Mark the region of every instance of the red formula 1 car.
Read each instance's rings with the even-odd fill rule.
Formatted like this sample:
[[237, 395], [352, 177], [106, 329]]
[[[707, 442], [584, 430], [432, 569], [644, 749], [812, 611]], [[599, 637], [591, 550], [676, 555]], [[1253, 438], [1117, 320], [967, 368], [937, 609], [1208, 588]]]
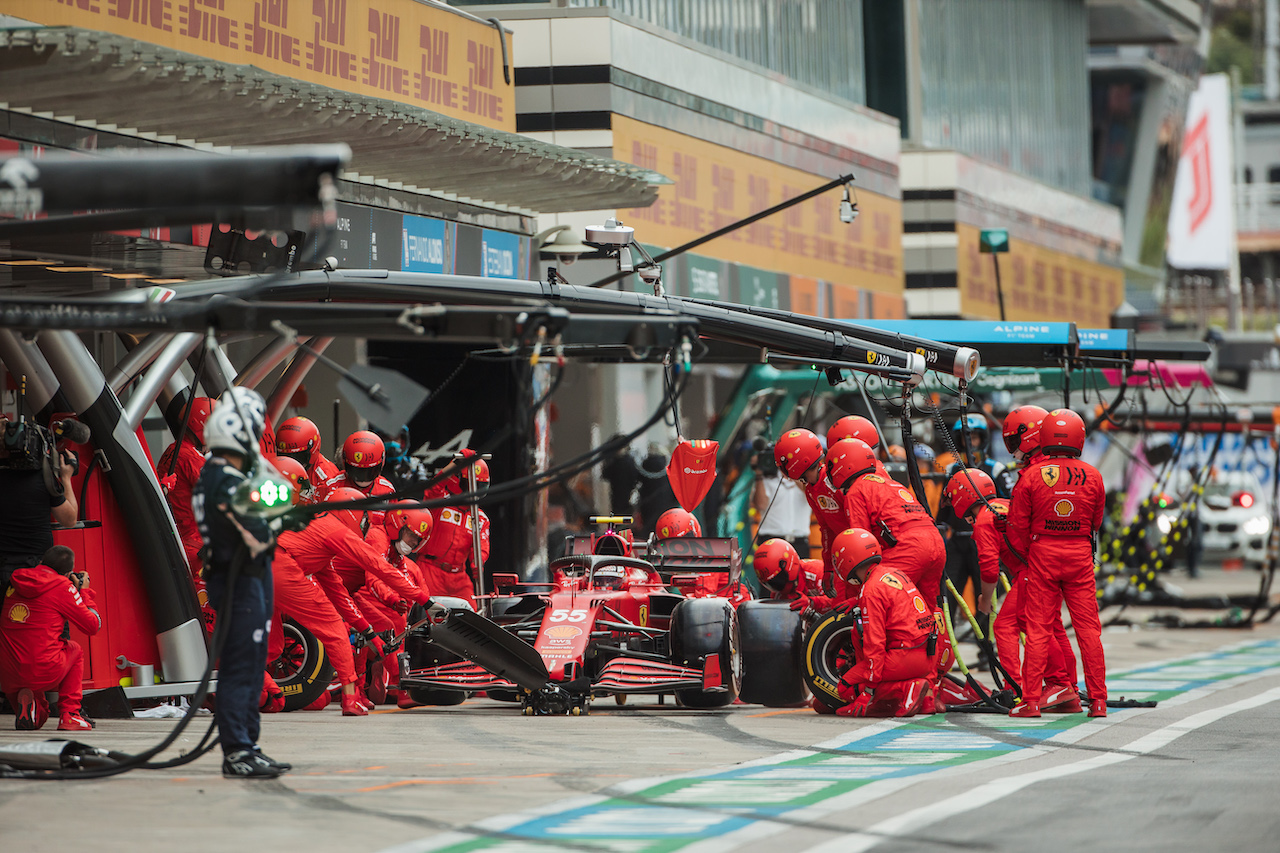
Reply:
[[[492, 620], [466, 609], [433, 605], [406, 642], [406, 663], [399, 683], [415, 697], [486, 690], [495, 698], [516, 698], [526, 714], [583, 714], [595, 695], [672, 694], [685, 706], [702, 708], [726, 706], [736, 698], [741, 676], [736, 614], [730, 600], [718, 596], [690, 597], [672, 591], [652, 563], [632, 557], [578, 553], [553, 562], [551, 583], [500, 586]], [[418, 667], [425, 660], [435, 664]]]

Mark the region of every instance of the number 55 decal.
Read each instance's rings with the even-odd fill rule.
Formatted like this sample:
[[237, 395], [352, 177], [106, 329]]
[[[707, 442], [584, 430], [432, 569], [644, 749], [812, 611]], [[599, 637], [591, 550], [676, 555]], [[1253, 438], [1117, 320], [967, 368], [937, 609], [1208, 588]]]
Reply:
[[549, 621], [554, 622], [571, 622], [575, 623], [585, 621], [587, 617], [588, 611], [584, 609], [575, 609], [571, 610], [561, 609], [556, 609], [550, 614]]

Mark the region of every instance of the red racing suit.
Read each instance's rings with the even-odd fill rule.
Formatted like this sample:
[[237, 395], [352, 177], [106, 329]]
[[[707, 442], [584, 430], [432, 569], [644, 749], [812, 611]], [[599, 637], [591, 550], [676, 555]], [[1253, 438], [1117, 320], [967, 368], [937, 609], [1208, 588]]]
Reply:
[[850, 527], [843, 495], [832, 487], [826, 477], [822, 475], [814, 485], [802, 483], [806, 499], [818, 523], [821, 539], [824, 593], [836, 601], [856, 596], [856, 592], [849, 589], [846, 581], [831, 569], [830, 551], [832, 542], [837, 535]]
[[[1026, 633], [1023, 599], [1023, 577], [1026, 564], [1010, 548], [1004, 530], [1010, 500], [1001, 498], [989, 499], [991, 509], [978, 503], [972, 536], [977, 550], [983, 584], [998, 584], [1001, 563], [1010, 574], [1010, 589], [991, 628], [998, 657], [1010, 675], [1021, 685], [1022, 675], [1020, 635]], [[1076, 678], [1076, 659], [1059, 614], [1053, 627], [1054, 641], [1049, 645], [1045, 680], [1050, 684], [1075, 686]]]
[[[354, 682], [356, 678], [348, 631], [344, 624], [359, 632], [372, 626], [352, 599], [331, 564], [339, 555], [365, 568], [383, 561], [364, 541], [332, 514], [318, 514], [303, 531], [286, 531], [279, 536], [273, 572], [276, 611], [293, 618], [317, 636], [324, 645], [342, 683]], [[273, 627], [267, 655], [272, 660], [279, 656], [283, 640]]]
[[[203, 543], [195, 521], [191, 505], [192, 488], [197, 480], [205, 463], [205, 455], [187, 439], [179, 443], [170, 444], [161, 456], [157, 466], [157, 472], [180, 537], [197, 593], [197, 597], [202, 609], [208, 609], [208, 597], [202, 573], [202, 563], [198, 555]], [[171, 480], [168, 473], [176, 446], [177, 461]], [[206, 624], [210, 624], [210, 614], [206, 612]]]
[[[461, 598], [475, 606], [473, 581], [467, 570], [474, 570], [473, 524], [469, 507], [444, 507], [435, 512], [435, 520], [426, 543], [419, 552], [418, 564], [422, 568], [431, 594]], [[490, 549], [489, 519], [483, 511], [479, 511], [482, 560], [487, 560]]]
[[83, 650], [77, 642], [60, 639], [65, 620], [90, 636], [97, 634], [102, 625], [90, 587], [78, 590], [69, 579], [45, 565], [15, 570], [10, 582], [13, 587], [0, 606], [0, 681], [12, 707], [19, 707], [16, 695], [22, 688], [31, 688], [36, 695], [37, 722], [43, 724], [49, 713], [44, 691], [56, 688], [59, 696], [59, 710], [62, 715], [80, 711], [83, 679]]
[[1079, 645], [1090, 700], [1106, 700], [1105, 664], [1094, 576], [1094, 535], [1102, 523], [1106, 491], [1099, 471], [1089, 464], [1070, 457], [1046, 457], [1022, 473], [1013, 491], [1006, 531], [1012, 547], [1028, 556], [1028, 568], [1024, 573], [1022, 605], [1027, 635], [1023, 690], [1024, 703], [1038, 705], [1054, 634], [1053, 625], [1065, 599]]
[[866, 473], [850, 483], [844, 496], [845, 510], [849, 527], [866, 529], [880, 542], [883, 552], [882, 566], [891, 570], [899, 570], [908, 577], [929, 603], [931, 610], [936, 610], [945, 562], [945, 546], [932, 518], [907, 487], [876, 473]]
[[[368, 488], [361, 488], [349, 481], [345, 471], [336, 474], [317, 487], [317, 496], [319, 500], [323, 501], [328, 493], [334, 489], [345, 487], [353, 488], [368, 496], [373, 496], [393, 494], [396, 490], [394, 485], [384, 477], [378, 476]], [[369, 510], [370, 528], [381, 527], [385, 512]]]
[[311, 464], [307, 471], [309, 480], [318, 491], [321, 485], [341, 473], [335, 464], [321, 453], [317, 451], [312, 454]]
[[895, 707], [898, 699], [921, 687], [910, 683], [923, 679], [931, 684], [936, 679], [937, 655], [929, 655], [928, 638], [936, 631], [936, 621], [931, 607], [903, 572], [887, 569], [882, 562], [873, 568], [862, 587], [861, 604], [863, 621], [858, 661], [841, 677], [844, 684], [873, 688], [878, 702], [893, 697]]
[[358, 562], [345, 555], [336, 557], [332, 565], [363, 614], [370, 619], [375, 631], [402, 630], [404, 626], [404, 613], [412, 603], [427, 603], [431, 596], [422, 580], [421, 570], [414, 562], [391, 549], [383, 525], [370, 528], [365, 540], [371, 552], [388, 555], [377, 563]]

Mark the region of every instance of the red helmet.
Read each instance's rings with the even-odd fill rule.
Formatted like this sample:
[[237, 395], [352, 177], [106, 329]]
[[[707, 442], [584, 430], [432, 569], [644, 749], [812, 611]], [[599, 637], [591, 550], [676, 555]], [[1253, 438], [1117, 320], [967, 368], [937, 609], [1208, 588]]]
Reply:
[[[463, 468], [458, 474], [449, 478], [445, 483], [446, 490], [452, 494], [456, 494], [469, 491], [469, 475], [467, 469]], [[478, 490], [485, 488], [490, 481], [490, 474], [487, 462], [483, 459], [479, 459], [469, 466], [475, 473]], [[479, 455], [473, 449], [465, 448], [458, 452], [459, 459], [458, 463], [465, 462], [474, 458]]]
[[195, 397], [191, 404], [191, 408], [187, 423], [187, 428], [202, 446], [204, 441], [204, 428], [215, 401], [208, 397]]
[[944, 492], [952, 507], [956, 516], [963, 519], [981, 498], [991, 499], [997, 496], [996, 488], [993, 480], [987, 473], [977, 468], [969, 468], [957, 472], [951, 477], [946, 486]]
[[351, 434], [344, 443], [342, 450], [345, 474], [348, 480], [360, 488], [368, 488], [381, 473], [385, 456], [385, 448], [382, 439], [372, 432], [361, 430]]
[[276, 431], [276, 448], [279, 455], [291, 457], [309, 470], [312, 466], [314, 457], [320, 452], [321, 440], [319, 430], [312, 421], [304, 417], [292, 417], [283, 422]]
[[850, 528], [837, 535], [831, 545], [831, 562], [834, 569], [850, 583], [860, 583], [855, 572], [860, 568], [880, 563], [882, 559], [881, 547], [873, 535], [862, 528]]
[[409, 506], [394, 506], [384, 514], [383, 523], [390, 542], [393, 546], [402, 539], [406, 530], [417, 537], [416, 544], [410, 536], [405, 542], [409, 547], [408, 553], [416, 553], [426, 542], [433, 525], [433, 519], [429, 510], [416, 507], [412, 501], [397, 502]]
[[753, 564], [756, 575], [763, 586], [773, 591], [782, 592], [790, 581], [799, 576], [800, 558], [792, 545], [783, 539], [773, 538], [764, 542], [756, 549], [753, 559]]
[[270, 460], [274, 466], [290, 483], [292, 487], [292, 501], [295, 506], [311, 502], [314, 498], [314, 488], [310, 481], [309, 475], [304, 467], [292, 458], [280, 456]]
[[1056, 409], [1047, 414], [1041, 424], [1039, 434], [1042, 450], [1046, 455], [1076, 457], [1080, 456], [1085, 442], [1085, 426], [1081, 417], [1070, 409]]
[[774, 449], [775, 460], [779, 468], [789, 479], [799, 479], [815, 464], [821, 461], [823, 452], [820, 440], [812, 431], [804, 428], [798, 428], [787, 431], [776, 443]]
[[847, 415], [836, 420], [827, 431], [827, 447], [829, 448], [843, 439], [854, 438], [864, 441], [868, 446], [874, 449], [878, 447], [880, 442], [880, 436], [874, 424], [867, 418], [855, 415]]
[[1046, 409], [1033, 405], [1024, 405], [1010, 411], [1004, 419], [1002, 431], [1006, 449], [1019, 461], [1024, 461], [1040, 447], [1039, 434], [1041, 422], [1047, 414]]
[[696, 518], [690, 513], [682, 508], [676, 507], [666, 511], [659, 516], [655, 526], [655, 533], [658, 540], [683, 537], [702, 537], [702, 531]]
[[[336, 517], [359, 536], [363, 537], [367, 529], [368, 521], [368, 513], [362, 509], [345, 509], [331, 510], [327, 513]], [[368, 497], [353, 487], [340, 487], [331, 490], [324, 497], [324, 503], [343, 503], [366, 500]]]
[[876, 470], [878, 461], [874, 451], [864, 441], [857, 439], [843, 439], [828, 449], [826, 456], [828, 478], [835, 487], [843, 491], [852, 479]]

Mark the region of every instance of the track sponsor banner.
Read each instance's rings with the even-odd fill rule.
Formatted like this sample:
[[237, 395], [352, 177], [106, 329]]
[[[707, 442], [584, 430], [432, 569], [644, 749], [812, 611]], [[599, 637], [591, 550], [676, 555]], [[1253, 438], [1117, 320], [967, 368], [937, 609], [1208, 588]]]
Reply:
[[388, 99], [500, 130], [515, 131], [514, 82], [505, 81], [498, 29], [441, 5], [410, 0], [75, 0], [0, 0], [0, 12], [49, 26], [72, 26], [104, 31], [219, 61], [261, 68], [265, 71], [365, 96]]
[[1198, 89], [1191, 97], [1168, 223], [1167, 261], [1171, 266], [1181, 269], [1229, 269], [1235, 248], [1234, 193], [1230, 108], [1230, 87], [1226, 74], [1212, 74], [1200, 77]]
[[1110, 316], [1124, 299], [1124, 277], [1123, 270], [1016, 239], [1010, 241], [1010, 252], [994, 256], [979, 251], [980, 228], [957, 222], [957, 284], [961, 298], [961, 314], [970, 319], [1001, 319], [992, 257], [998, 258], [1006, 315], [1009, 321], [1074, 322], [1083, 327], [1104, 328], [1110, 326]]
[[[658, 201], [649, 208], [619, 210], [619, 218], [637, 230], [637, 236], [646, 242], [669, 247], [679, 245], [800, 194], [836, 176], [811, 174], [759, 157], [615, 114], [613, 118], [613, 157], [668, 175], [675, 183], [660, 188]], [[858, 189], [859, 217], [850, 225], [839, 220], [840, 191], [836, 189], [699, 247], [701, 254], [761, 269], [843, 283], [900, 298], [904, 287], [901, 201]], [[761, 298], [772, 299], [772, 291], [765, 286]]]

